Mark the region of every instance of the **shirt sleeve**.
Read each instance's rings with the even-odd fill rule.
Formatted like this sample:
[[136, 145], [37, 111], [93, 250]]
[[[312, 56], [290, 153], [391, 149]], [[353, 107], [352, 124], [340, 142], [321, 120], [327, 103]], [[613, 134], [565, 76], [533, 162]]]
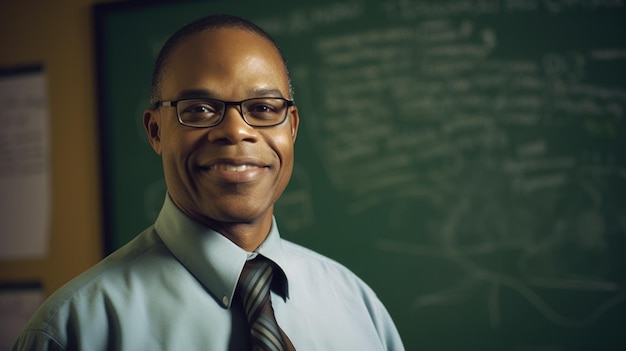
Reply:
[[66, 349], [50, 336], [43, 331], [33, 330], [25, 330], [20, 333], [18, 338], [12, 348], [12, 351], [63, 351]]
[[365, 293], [366, 304], [377, 332], [384, 351], [405, 351], [405, 348], [401, 339], [400, 335], [392, 318], [385, 306], [373, 290], [358, 278], [357, 278], [363, 285], [363, 289]]
[[381, 341], [384, 345], [384, 349], [388, 351], [404, 351], [405, 349], [403, 343], [395, 325], [391, 317], [385, 307], [381, 303], [378, 310], [376, 318], [377, 328]]

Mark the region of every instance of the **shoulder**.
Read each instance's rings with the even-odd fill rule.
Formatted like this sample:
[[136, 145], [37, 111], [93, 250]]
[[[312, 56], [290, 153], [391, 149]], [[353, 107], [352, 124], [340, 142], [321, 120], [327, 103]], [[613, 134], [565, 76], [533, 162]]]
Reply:
[[339, 262], [313, 250], [282, 238], [281, 242], [286, 259], [290, 261], [295, 261], [298, 263], [313, 266], [317, 268], [321, 268], [335, 270], [346, 274], [353, 275], [353, 274], [349, 269]]
[[95, 286], [105, 283], [112, 279], [124, 274], [128, 269], [136, 269], [143, 265], [145, 260], [150, 260], [153, 252], [163, 245], [151, 226], [121, 248], [115, 251], [92, 267], [82, 273], [63, 286], [50, 297], [49, 301], [59, 300], [63, 302], [81, 297], [84, 290], [93, 290]]
[[113, 298], [110, 294], [115, 291], [124, 291], [124, 284], [131, 284], [128, 279], [129, 272], [139, 266], [145, 265], [142, 261], [151, 259], [151, 253], [163, 245], [150, 227], [129, 243], [67, 283], [51, 295], [42, 305], [26, 325], [20, 336], [19, 342], [25, 343], [27, 342], [39, 344], [45, 340], [51, 340], [61, 345], [67, 345], [68, 339], [67, 330], [71, 330], [81, 325], [79, 318], [86, 316], [95, 319], [101, 318], [106, 325], [105, 317], [107, 300]]
[[353, 293], [358, 292], [363, 296], [374, 300], [378, 300], [377, 296], [365, 281], [364, 281], [351, 270], [343, 264], [322, 254], [300, 245], [283, 239], [283, 250], [287, 261], [290, 267], [287, 267], [288, 275], [306, 277], [306, 284], [315, 284], [323, 282], [329, 288], [340, 288], [348, 290]]
[[[371, 341], [370, 349], [374, 349], [374, 344], [380, 344], [383, 350], [403, 350], [402, 342], [391, 317], [376, 293], [372, 290], [368, 284], [347, 267], [335, 260], [309, 249], [288, 241], [283, 240], [283, 250], [287, 267], [285, 269], [289, 285], [290, 305], [296, 306], [295, 310], [304, 311], [310, 324], [334, 337], [338, 337], [333, 330], [342, 330], [342, 335], [337, 342], [351, 340], [367, 340]], [[328, 320], [327, 315], [333, 315], [333, 321]], [[344, 329], [345, 325], [352, 325], [352, 328]]]

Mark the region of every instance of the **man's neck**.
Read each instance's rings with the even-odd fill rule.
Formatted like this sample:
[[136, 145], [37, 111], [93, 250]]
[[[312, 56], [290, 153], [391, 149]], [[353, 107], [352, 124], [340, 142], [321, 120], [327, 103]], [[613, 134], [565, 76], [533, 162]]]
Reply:
[[265, 216], [268, 218], [262, 218], [257, 221], [254, 221], [250, 223], [242, 223], [220, 222], [211, 220], [204, 224], [210, 228], [221, 234], [246, 251], [251, 252], [258, 248], [265, 240], [269, 234], [272, 224], [272, 216]]

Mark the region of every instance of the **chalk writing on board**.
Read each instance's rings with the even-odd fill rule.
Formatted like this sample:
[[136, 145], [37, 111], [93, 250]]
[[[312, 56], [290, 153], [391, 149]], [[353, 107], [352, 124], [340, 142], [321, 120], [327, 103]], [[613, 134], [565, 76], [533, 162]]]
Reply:
[[355, 19], [361, 17], [364, 11], [364, 4], [360, 1], [340, 1], [304, 9], [295, 9], [282, 13], [275, 17], [269, 17], [256, 21], [260, 26], [269, 32], [286, 34], [292, 36], [300, 35], [304, 32], [308, 32], [314, 29], [336, 23]]
[[401, 18], [407, 20], [425, 17], [435, 17], [459, 15], [477, 15], [518, 12], [534, 12], [540, 10], [546, 10], [551, 13], [558, 13], [585, 10], [612, 9], [626, 7], [626, 3], [622, 0], [608, 1], [578, 0], [461, 0], [441, 2], [437, 1], [419, 1], [419, 2], [404, 0], [387, 0], [383, 2], [383, 8], [388, 15], [393, 18]]
[[[406, 231], [405, 226], [395, 226], [395, 221], [404, 222], [416, 217], [415, 207], [435, 208], [443, 215], [425, 225], [433, 238], [430, 243], [411, 242], [410, 233], [397, 233], [372, 244], [383, 252], [441, 259], [456, 264], [466, 277], [444, 289], [415, 296], [413, 308], [460, 303], [480, 287], [487, 285], [488, 303], [486, 311], [493, 327], [501, 326], [500, 290], [514, 290], [550, 322], [563, 327], [582, 327], [595, 323], [603, 314], [626, 301], [626, 291], [607, 268], [608, 228], [626, 222], [626, 214], [609, 217], [603, 212], [615, 198], [606, 194], [604, 183], [626, 185], [626, 165], [617, 161], [617, 139], [624, 127], [625, 91], [585, 80], [599, 62], [623, 60], [623, 47], [546, 51], [534, 57], [504, 57], [492, 55], [509, 40], [493, 26], [473, 21], [470, 17], [454, 19], [426, 19], [435, 15], [491, 13], [503, 10], [499, 1], [430, 3], [409, 8], [409, 2], [386, 2], [388, 11], [402, 9], [401, 19], [426, 18], [416, 24], [404, 25], [402, 21], [390, 27], [318, 37], [313, 46], [321, 69], [301, 63], [294, 70], [297, 79], [316, 80], [320, 92], [305, 88], [302, 99], [319, 101], [308, 123], [311, 139], [334, 189], [347, 195], [346, 215], [357, 216], [373, 209], [384, 209], [393, 203], [388, 227]], [[604, 297], [578, 311], [561, 311], [544, 294], [551, 290], [600, 294]], [[484, 262], [505, 252], [514, 258], [514, 270], [505, 270]], [[534, 11], [540, 5], [535, 1], [505, 2], [505, 11]], [[562, 134], [566, 131], [576, 136], [564, 149]], [[552, 2], [551, 11], [564, 11], [566, 3]], [[314, 196], [305, 190], [293, 198], [307, 199]]]

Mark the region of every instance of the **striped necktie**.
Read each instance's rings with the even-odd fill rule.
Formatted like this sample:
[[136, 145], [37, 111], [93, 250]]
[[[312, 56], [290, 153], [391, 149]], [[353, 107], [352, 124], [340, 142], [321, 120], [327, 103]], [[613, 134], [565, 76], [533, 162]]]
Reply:
[[251, 349], [255, 351], [259, 350], [266, 351], [284, 351], [295, 350], [289, 339], [280, 328], [276, 321], [270, 299], [270, 288], [273, 270], [272, 266], [268, 260], [259, 255], [255, 259], [247, 261], [241, 274], [237, 287], [237, 292], [243, 304], [244, 309], [250, 328]]

